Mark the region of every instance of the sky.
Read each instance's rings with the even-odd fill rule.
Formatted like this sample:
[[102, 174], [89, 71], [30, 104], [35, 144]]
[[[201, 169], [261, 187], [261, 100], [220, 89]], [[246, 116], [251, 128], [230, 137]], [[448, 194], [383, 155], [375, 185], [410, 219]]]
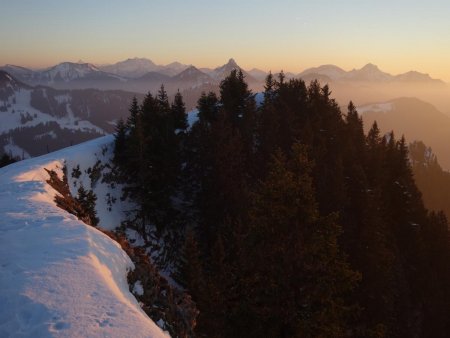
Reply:
[[47, 67], [63, 61], [83, 61], [98, 64], [108, 64], [134, 57], [146, 57], [161, 65], [176, 61], [201, 67], [214, 67], [224, 64], [232, 56], [243, 69], [257, 68], [275, 71], [283, 70], [297, 73], [307, 68], [324, 64], [335, 64], [347, 70], [360, 67], [372, 62], [393, 75], [415, 69], [450, 83], [450, 1], [446, 0], [338, 0], [270, 0], [75, 0], [0, 0], [0, 65], [12, 64], [35, 68]]

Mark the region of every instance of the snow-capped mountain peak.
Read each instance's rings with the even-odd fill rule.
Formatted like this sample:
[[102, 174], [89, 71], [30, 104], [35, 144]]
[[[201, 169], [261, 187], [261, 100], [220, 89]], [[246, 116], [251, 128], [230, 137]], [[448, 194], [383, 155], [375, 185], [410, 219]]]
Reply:
[[231, 71], [236, 70], [242, 70], [247, 81], [251, 82], [256, 80], [252, 77], [252, 76], [242, 69], [233, 58], [230, 58], [227, 63], [221, 66], [216, 68], [209, 73], [209, 74], [214, 80], [218, 81], [223, 79], [230, 74]]
[[59, 81], [68, 82], [77, 79], [82, 78], [91, 73], [100, 72], [98, 68], [92, 64], [88, 63], [84, 63], [84, 64], [68, 62], [63, 62], [42, 72], [42, 76], [45, 77], [51, 81]]
[[359, 70], [355, 69], [347, 73], [346, 78], [351, 80], [360, 81], [388, 81], [393, 79], [393, 76], [380, 70], [377, 66], [371, 63], [368, 63], [363, 67]]
[[134, 78], [140, 77], [147, 73], [153, 71], [157, 71], [158, 67], [153, 61], [145, 58], [130, 58], [126, 60], [118, 62], [114, 64], [110, 65], [101, 66], [100, 70], [111, 73], [121, 76], [127, 77]]

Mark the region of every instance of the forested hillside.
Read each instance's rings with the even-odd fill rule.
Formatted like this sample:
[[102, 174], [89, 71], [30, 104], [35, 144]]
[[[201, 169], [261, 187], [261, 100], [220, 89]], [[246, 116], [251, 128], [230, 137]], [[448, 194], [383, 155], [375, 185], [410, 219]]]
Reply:
[[424, 203], [428, 209], [438, 211], [443, 211], [447, 217], [450, 217], [450, 172], [442, 169], [437, 157], [434, 153], [431, 148], [426, 146], [422, 141], [416, 141], [410, 144], [409, 148], [412, 170], [413, 168], [414, 177], [418, 187], [423, 195]]
[[266, 79], [263, 103], [258, 107], [241, 71], [234, 70], [220, 85], [220, 95], [204, 92], [198, 102], [198, 120], [191, 128], [187, 123], [182, 95], [177, 95], [171, 105], [163, 88], [155, 95], [148, 94], [141, 103], [134, 99], [128, 120], [118, 123], [115, 144], [115, 179], [127, 186], [123, 198], [133, 200], [138, 207], [130, 216], [128, 225], [138, 230], [147, 242], [151, 241], [150, 225], [156, 225], [159, 234], [178, 234], [167, 242], [167, 251], [181, 253], [172, 256], [173, 278], [192, 295], [200, 312], [196, 329], [199, 337], [450, 337], [450, 272], [449, 265], [450, 253], [448, 223], [443, 213], [430, 212], [425, 207], [413, 177], [406, 140], [391, 133], [383, 138], [375, 122], [366, 136], [362, 122], [352, 102], [343, 113], [330, 94], [330, 89], [314, 81], [307, 85], [301, 80], [285, 80], [282, 73], [276, 79], [270, 75]]

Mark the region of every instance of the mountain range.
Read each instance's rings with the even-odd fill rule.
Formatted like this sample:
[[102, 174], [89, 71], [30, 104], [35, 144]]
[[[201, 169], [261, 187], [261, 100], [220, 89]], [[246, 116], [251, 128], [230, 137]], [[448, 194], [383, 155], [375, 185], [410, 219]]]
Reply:
[[[101, 65], [97, 66], [89, 63], [80, 63], [64, 62], [49, 68], [41, 70], [33, 70], [19, 66], [11, 65], [6, 65], [0, 68], [26, 84], [50, 86], [59, 89], [83, 89], [87, 88], [108, 89], [118, 89], [144, 93], [156, 89], [163, 83], [169, 92], [172, 92], [207, 85], [217, 85], [234, 69], [242, 69], [246, 79], [252, 89], [260, 90], [268, 73], [260, 69], [244, 70], [232, 58], [225, 64], [214, 69], [197, 67], [174, 62], [167, 65], [158, 65], [149, 59], [141, 58], [132, 58], [109, 65]], [[318, 79], [323, 83], [359, 83], [363, 82], [376, 83], [406, 83], [444, 85], [442, 80], [431, 78], [428, 74], [412, 71], [397, 75], [392, 75], [381, 70], [375, 65], [369, 63], [360, 69], [355, 69], [348, 71], [334, 65], [324, 65], [317, 67], [309, 68], [298, 74], [286, 73], [286, 78], [302, 78], [307, 82], [313, 79]]]
[[359, 69], [354, 69], [350, 71], [346, 71], [339, 67], [334, 65], [324, 65], [317, 67], [307, 69], [297, 76], [301, 78], [316, 78], [328, 81], [325, 82], [379, 82], [377, 83], [399, 82], [428, 83], [438, 85], [444, 85], [445, 83], [441, 80], [432, 78], [427, 74], [422, 73], [415, 71], [409, 71], [409, 72], [397, 75], [392, 75], [381, 70], [375, 65], [370, 63]]
[[[133, 95], [141, 100], [148, 91], [155, 93], [163, 83], [171, 98], [178, 89], [182, 94], [188, 110], [194, 108], [201, 92], [213, 91], [218, 92], [220, 81], [234, 69], [241, 69], [234, 59], [215, 69], [201, 68], [174, 62], [165, 66], [157, 65], [150, 60], [134, 58], [111, 65], [98, 66], [87, 63], [73, 63], [65, 62], [44, 70], [31, 70], [20, 66], [6, 65], [0, 71], [0, 152], [10, 153], [14, 156], [23, 157], [37, 156], [47, 152], [113, 132], [118, 118], [126, 116]], [[382, 71], [376, 65], [368, 64], [362, 68], [348, 71], [333, 65], [326, 65], [308, 69], [299, 74], [286, 73], [286, 78], [299, 77], [308, 82], [317, 78], [322, 84], [330, 83], [335, 98], [344, 106], [350, 99], [360, 106], [370, 102], [390, 102], [394, 97], [413, 96], [435, 103], [426, 96], [426, 92], [448, 94], [445, 84], [440, 80], [432, 79], [429, 75], [413, 71], [398, 75], [392, 75]], [[243, 72], [254, 93], [262, 90], [267, 73], [258, 69]], [[406, 120], [388, 122], [386, 127], [403, 132], [405, 126], [409, 125], [412, 115], [404, 116]], [[435, 149], [438, 155], [450, 153], [440, 151], [441, 146], [418, 133], [407, 134], [412, 137], [417, 136]], [[428, 115], [429, 107], [412, 103], [409, 108], [421, 107], [421, 112]], [[376, 116], [383, 125], [385, 116]], [[443, 157], [443, 166], [450, 167]]]

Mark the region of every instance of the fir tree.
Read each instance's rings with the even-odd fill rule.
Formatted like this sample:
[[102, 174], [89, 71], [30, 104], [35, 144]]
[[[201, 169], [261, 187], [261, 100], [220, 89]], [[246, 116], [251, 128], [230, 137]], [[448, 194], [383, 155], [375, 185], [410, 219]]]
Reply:
[[115, 143], [113, 161], [116, 165], [122, 165], [125, 163], [126, 157], [125, 157], [127, 141], [127, 133], [125, 124], [123, 119], [121, 118], [120, 118], [116, 126], [115, 133]]
[[93, 226], [97, 226], [99, 221], [98, 216], [97, 218], [95, 207], [97, 198], [91, 189], [88, 191], [81, 185], [78, 190], [78, 195], [76, 199], [79, 204], [80, 204], [81, 210], [79, 210], [78, 217], [86, 223]]
[[200, 123], [204, 125], [208, 125], [217, 120], [218, 114], [219, 100], [214, 92], [209, 92], [207, 95], [203, 92], [200, 97], [197, 104], [197, 108], [199, 112], [198, 115]]
[[132, 102], [129, 111], [130, 114], [127, 120], [127, 127], [132, 129], [136, 127], [138, 122], [139, 111], [140, 111], [138, 102], [136, 96], [134, 96], [132, 100]]
[[[245, 289], [248, 293], [245, 298], [252, 315], [260, 324], [257, 331], [250, 332], [248, 336], [295, 336], [300, 335], [306, 337], [327, 336], [344, 336], [347, 330], [345, 321], [346, 307], [344, 300], [346, 294], [353, 288], [358, 277], [348, 266], [339, 250], [337, 239], [340, 229], [333, 215], [325, 217], [319, 216], [311, 177], [312, 164], [307, 157], [305, 148], [296, 144], [293, 148], [292, 160], [287, 160], [285, 156], [279, 153], [275, 156], [268, 176], [254, 195], [254, 203], [250, 210], [250, 231], [248, 248], [252, 250], [246, 253], [248, 274]], [[253, 325], [253, 330], [259, 326]]]
[[180, 130], [180, 131], [184, 131], [186, 130], [188, 126], [185, 105], [182, 96], [179, 91], [178, 91], [175, 96], [173, 104], [171, 106], [171, 113], [174, 125], [174, 128]]

